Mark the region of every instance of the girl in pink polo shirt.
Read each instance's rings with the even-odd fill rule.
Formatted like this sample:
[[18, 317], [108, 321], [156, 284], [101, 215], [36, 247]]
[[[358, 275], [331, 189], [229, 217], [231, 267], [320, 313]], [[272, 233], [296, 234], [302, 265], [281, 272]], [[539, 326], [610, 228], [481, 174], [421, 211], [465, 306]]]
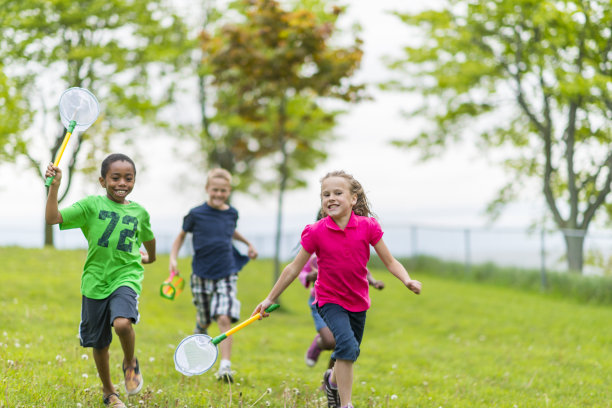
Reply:
[[366, 317], [366, 312], [370, 305], [366, 264], [369, 260], [371, 244], [388, 270], [401, 281], [408, 289], [418, 295], [421, 290], [421, 282], [411, 279], [405, 268], [393, 257], [382, 238], [383, 233], [379, 224], [370, 211], [368, 200], [360, 183], [344, 171], [335, 171], [328, 174], [321, 179], [321, 209], [328, 216], [304, 228], [301, 239], [301, 249], [292, 262], [286, 266], [278, 280], [266, 298], [255, 308], [253, 315], [259, 312], [266, 318], [265, 309], [272, 304], [298, 275], [313, 253], [317, 255], [318, 275], [315, 285], [315, 300], [319, 313], [334, 335], [336, 343], [332, 357], [336, 362], [333, 369], [325, 371], [324, 380], [329, 408], [351, 407], [353, 365], [359, 355]]

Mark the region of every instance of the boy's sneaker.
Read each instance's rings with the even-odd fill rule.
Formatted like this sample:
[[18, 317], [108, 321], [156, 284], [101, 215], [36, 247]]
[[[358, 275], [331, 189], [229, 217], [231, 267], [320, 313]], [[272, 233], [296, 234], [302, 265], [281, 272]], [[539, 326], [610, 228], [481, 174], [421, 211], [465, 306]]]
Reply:
[[205, 328], [201, 327], [197, 322], [193, 333], [196, 334], [201, 334], [208, 335], [207, 330], [207, 328]]
[[317, 342], [321, 335], [317, 334], [314, 339], [307, 351], [305, 355], [305, 362], [307, 366], [312, 367], [315, 365], [318, 360], [319, 356], [321, 352], [322, 351]]
[[119, 394], [115, 393], [112, 393], [108, 395], [103, 397], [103, 403], [107, 406], [113, 408], [126, 408], [126, 406], [119, 398]]
[[128, 395], [133, 395], [138, 393], [142, 389], [143, 383], [143, 378], [140, 372], [138, 360], [136, 358], [136, 367], [131, 367], [125, 368], [125, 366], [122, 367], [124, 373], [125, 385], [126, 391]]
[[223, 381], [230, 383], [234, 382], [233, 377], [233, 373], [231, 369], [231, 367], [225, 366], [224, 367], [220, 367], [216, 374], [215, 375], [218, 380]]
[[330, 380], [332, 371], [333, 370], [329, 369], [325, 372], [323, 380], [327, 398], [328, 404], [328, 408], [340, 408], [340, 400], [338, 392], [337, 387], [332, 387]]

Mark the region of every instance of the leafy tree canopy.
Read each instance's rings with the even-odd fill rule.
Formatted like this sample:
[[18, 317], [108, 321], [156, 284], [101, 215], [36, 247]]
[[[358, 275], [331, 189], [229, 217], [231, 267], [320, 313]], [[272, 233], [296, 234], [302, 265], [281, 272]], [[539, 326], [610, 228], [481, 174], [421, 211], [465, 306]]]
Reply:
[[[85, 133], [73, 135], [70, 141], [72, 150], [69, 156], [65, 155], [61, 163], [67, 171], [61, 201], [69, 190], [74, 172], [97, 170], [102, 157], [108, 154], [111, 139], [129, 143], [137, 134], [134, 130], [145, 125], [164, 126], [156, 114], [172, 100], [178, 71], [189, 62], [190, 54], [186, 51], [196, 43], [188, 38], [186, 28], [180, 19], [159, 0], [91, 0], [85, 1], [55, 0], [3, 0], [0, 10], [0, 65], [2, 72], [0, 79], [0, 98], [11, 100], [11, 104], [0, 109], [0, 115], [10, 115], [20, 128], [2, 128], [0, 139], [4, 151], [14, 159], [19, 155], [26, 156], [32, 169], [43, 179], [42, 169], [55, 158], [64, 136], [64, 131], [58, 117], [57, 102], [62, 91], [70, 87], [84, 87], [93, 92], [101, 102], [102, 112], [96, 124]], [[49, 230], [44, 243], [50, 243]]]
[[[502, 148], [506, 155], [505, 166], [513, 175], [512, 181], [502, 188], [498, 198], [489, 208], [494, 213], [522, 192], [522, 181], [534, 178], [540, 180], [544, 197], [553, 220], [560, 229], [586, 230], [597, 212], [608, 201], [612, 179], [612, 43], [612, 3], [608, 0], [574, 0], [552, 1], [528, 0], [448, 0], [442, 9], [410, 14], [395, 12], [397, 17], [421, 34], [419, 40], [405, 46], [403, 56], [390, 64], [403, 78], [386, 86], [418, 92], [423, 95], [424, 102], [419, 110], [410, 114], [428, 118], [430, 125], [425, 131], [395, 143], [400, 146], [418, 147], [426, 158], [436, 155], [451, 142], [469, 134], [478, 136], [478, 144], [487, 149]], [[570, 269], [580, 270], [582, 266], [582, 237], [575, 239], [567, 235]]]

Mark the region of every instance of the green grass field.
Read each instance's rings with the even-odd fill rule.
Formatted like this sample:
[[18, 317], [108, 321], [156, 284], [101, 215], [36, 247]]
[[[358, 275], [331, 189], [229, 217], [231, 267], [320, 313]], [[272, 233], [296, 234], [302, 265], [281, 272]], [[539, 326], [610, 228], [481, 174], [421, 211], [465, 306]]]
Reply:
[[[355, 407], [609, 407], [612, 387], [612, 310], [608, 307], [588, 305], [497, 286], [447, 280], [413, 272], [413, 277], [423, 281], [423, 294], [415, 297], [388, 273], [374, 269], [373, 274], [387, 284], [383, 291], [373, 293], [361, 355], [355, 366], [354, 401]], [[302, 358], [315, 333], [306, 303], [307, 291], [296, 281], [281, 298], [282, 307], [268, 319], [255, 323], [236, 334], [232, 368], [237, 371], [236, 382], [230, 386], [214, 380], [214, 369], [198, 377], [185, 377], [174, 370], [173, 353], [178, 342], [193, 330], [194, 310], [188, 289], [172, 302], [159, 297], [159, 285], [167, 276], [167, 255], [146, 267], [145, 284], [140, 300], [141, 323], [136, 326], [136, 348], [145, 380], [144, 392], [123, 401], [134, 407], [326, 407], [325, 396], [318, 388], [330, 353], [324, 353], [316, 367], [308, 368]], [[79, 346], [77, 335], [80, 312], [80, 273], [86, 252], [43, 249], [0, 248], [2, 263], [2, 295], [0, 299], [0, 407], [101, 407], [101, 386], [90, 351]], [[239, 290], [244, 320], [272, 285], [271, 262], [257, 261], [249, 263], [240, 275]], [[121, 385], [121, 348], [116, 337], [111, 347], [112, 379]], [[189, 259], [182, 259], [181, 269], [188, 275]]]

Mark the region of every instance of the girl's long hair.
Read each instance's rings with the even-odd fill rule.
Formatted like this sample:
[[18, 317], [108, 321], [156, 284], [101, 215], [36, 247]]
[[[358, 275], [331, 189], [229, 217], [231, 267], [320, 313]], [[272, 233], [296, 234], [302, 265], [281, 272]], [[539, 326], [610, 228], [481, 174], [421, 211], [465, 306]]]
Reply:
[[371, 211], [369, 202], [362, 186], [353, 176], [341, 170], [328, 172], [320, 181], [322, 182], [326, 179], [332, 177], [340, 177], [345, 179], [349, 183], [350, 189], [351, 194], [355, 194], [357, 197], [356, 203], [353, 207], [353, 211], [356, 215], [365, 216], [370, 216], [375, 217], [375, 214]]

